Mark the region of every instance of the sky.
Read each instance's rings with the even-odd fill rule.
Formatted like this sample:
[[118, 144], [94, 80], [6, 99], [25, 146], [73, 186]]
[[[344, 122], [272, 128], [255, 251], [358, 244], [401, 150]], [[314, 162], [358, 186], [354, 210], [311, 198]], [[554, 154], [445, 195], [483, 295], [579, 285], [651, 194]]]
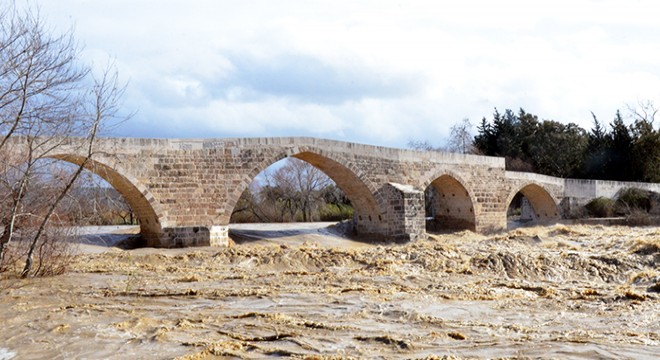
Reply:
[[467, 117], [475, 126], [484, 116], [490, 118], [494, 109], [523, 109], [544, 119], [576, 123], [588, 130], [592, 124], [591, 112], [608, 124], [617, 111], [646, 100], [660, 102], [660, 1], [557, 1], [349, 1], [101, 0], [32, 0], [28, 3], [38, 6], [48, 26], [60, 32], [72, 28], [83, 49], [81, 59], [99, 71], [111, 61], [116, 64], [120, 77], [128, 83], [123, 105], [126, 113], [136, 114], [114, 132], [113, 136], [180, 138], [308, 136], [403, 148], [411, 140], [428, 141], [436, 146], [445, 145], [451, 126]]

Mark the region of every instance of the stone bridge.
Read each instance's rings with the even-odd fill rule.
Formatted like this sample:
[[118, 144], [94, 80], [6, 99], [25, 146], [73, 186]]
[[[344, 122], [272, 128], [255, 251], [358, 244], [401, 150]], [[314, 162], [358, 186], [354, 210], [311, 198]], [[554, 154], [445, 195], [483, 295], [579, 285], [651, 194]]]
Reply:
[[[239, 198], [257, 174], [279, 160], [290, 156], [306, 161], [324, 172], [340, 187], [351, 201], [355, 209], [354, 226], [357, 236], [400, 241], [414, 240], [424, 235], [427, 221], [425, 213], [425, 193], [435, 193], [430, 202], [435, 223], [446, 229], [468, 229], [478, 232], [500, 231], [507, 228], [507, 209], [515, 195], [520, 191], [528, 200], [539, 223], [552, 223], [592, 198], [613, 193], [626, 186], [646, 187], [660, 193], [659, 184], [638, 184], [553, 178], [536, 174], [505, 171], [504, 158], [436, 152], [423, 152], [304, 137], [277, 138], [177, 139], [99, 138], [95, 154], [88, 168], [106, 180], [121, 193], [139, 219], [142, 234], [149, 246], [160, 247], [222, 245], [227, 244], [230, 217]], [[63, 145], [47, 156], [80, 165], [83, 158], [79, 138], [68, 138]], [[25, 139], [15, 138], [12, 147], [19, 154], [24, 146]], [[436, 192], [426, 192], [430, 186]]]

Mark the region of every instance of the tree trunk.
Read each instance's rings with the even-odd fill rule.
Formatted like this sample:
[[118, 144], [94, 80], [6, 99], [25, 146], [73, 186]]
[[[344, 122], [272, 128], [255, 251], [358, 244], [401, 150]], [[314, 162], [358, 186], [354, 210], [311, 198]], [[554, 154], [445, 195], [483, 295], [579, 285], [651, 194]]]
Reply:
[[71, 177], [66, 186], [61, 192], [55, 201], [51, 205], [46, 215], [42, 221], [37, 232], [32, 240], [26, 259], [25, 265], [20, 277], [24, 278], [28, 276], [32, 268], [34, 250], [48, 223], [55, 212], [58, 205], [65, 197], [73, 186], [76, 180], [80, 175], [91, 158], [93, 153], [93, 147], [100, 120], [101, 113], [98, 113], [90, 134], [89, 143], [87, 151], [87, 155], [83, 161], [81, 162], [73, 176]]

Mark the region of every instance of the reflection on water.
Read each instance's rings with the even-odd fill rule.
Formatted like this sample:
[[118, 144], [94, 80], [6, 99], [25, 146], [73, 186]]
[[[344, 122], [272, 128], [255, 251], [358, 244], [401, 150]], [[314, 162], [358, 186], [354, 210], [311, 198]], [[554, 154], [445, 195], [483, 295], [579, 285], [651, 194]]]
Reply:
[[[14, 352], [19, 359], [44, 358], [258, 358], [277, 357], [429, 358], [446, 356], [474, 358], [515, 357], [572, 358], [655, 358], [660, 341], [660, 271], [660, 229], [589, 226], [555, 226], [518, 229], [489, 237], [466, 232], [436, 236], [406, 245], [327, 245], [342, 240], [334, 236], [323, 245], [311, 242], [320, 232], [257, 239], [230, 248], [154, 249], [89, 251], [78, 256], [69, 274], [53, 278], [23, 281], [9, 289], [0, 282], [1, 355]], [[290, 236], [314, 236], [291, 243]]]

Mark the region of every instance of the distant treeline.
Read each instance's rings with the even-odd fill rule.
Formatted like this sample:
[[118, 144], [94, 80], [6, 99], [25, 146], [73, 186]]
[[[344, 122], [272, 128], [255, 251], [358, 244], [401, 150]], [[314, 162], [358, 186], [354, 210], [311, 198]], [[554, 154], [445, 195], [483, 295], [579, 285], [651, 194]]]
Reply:
[[651, 106], [643, 109], [652, 111], [632, 112], [633, 122], [626, 126], [619, 110], [609, 125], [604, 125], [593, 115], [593, 127], [588, 131], [573, 123], [565, 124], [551, 120], [539, 120], [537, 116], [520, 109], [517, 114], [508, 108], [503, 114], [495, 110], [491, 120], [484, 117], [477, 128], [478, 132], [473, 141], [475, 152], [485, 155], [505, 157], [507, 170], [534, 172], [559, 177], [629, 181], [660, 182], [660, 132], [654, 128], [653, 117], [656, 112]]

